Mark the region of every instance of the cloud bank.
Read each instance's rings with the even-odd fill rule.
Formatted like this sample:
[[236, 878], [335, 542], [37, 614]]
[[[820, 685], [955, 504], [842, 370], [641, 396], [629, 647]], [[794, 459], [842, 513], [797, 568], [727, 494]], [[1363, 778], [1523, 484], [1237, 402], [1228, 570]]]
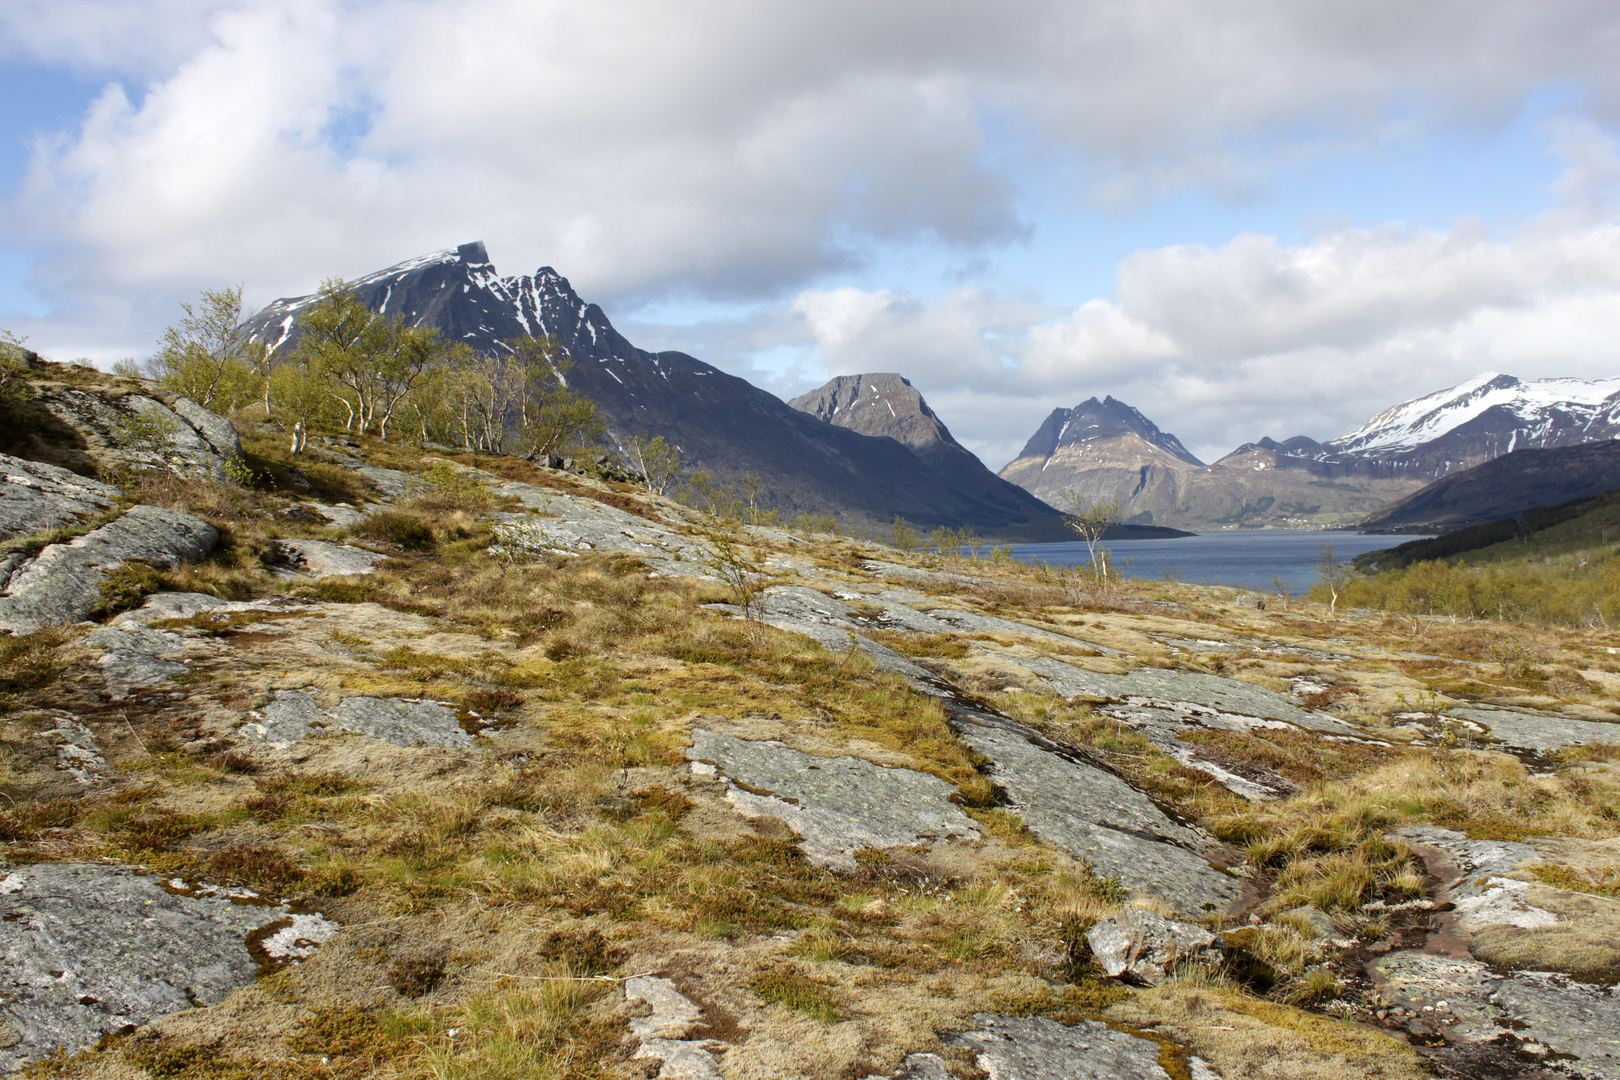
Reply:
[[[1620, 118], [1620, 10], [1607, 0], [1531, 6], [1512, 0], [1207, 4], [1194, 0], [817, 3], [441, 0], [206, 2], [198, 0], [15, 0], [0, 12], [0, 56], [63, 66], [107, 82], [77, 128], [38, 141], [25, 179], [0, 205], [0, 244], [27, 252], [52, 316], [6, 321], [55, 353], [109, 359], [146, 350], [181, 298], [238, 280], [258, 302], [469, 239], [484, 239], [508, 273], [552, 263], [608, 308], [672, 296], [757, 304], [756, 314], [729, 327], [669, 329], [670, 338], [724, 337], [741, 351], [709, 357], [747, 366], [748, 350], [804, 350], [805, 361], [779, 381], [870, 368], [906, 370], [986, 459], [1008, 456], [1046, 409], [1097, 392], [1122, 396], [1205, 452], [1263, 433], [1333, 435], [1385, 404], [1493, 366], [1525, 374], [1611, 374], [1616, 265], [1614, 129]], [[1059, 313], [1046, 297], [967, 287], [933, 299], [836, 284], [889, 245], [930, 245], [971, 258], [1038, 234], [1026, 192], [1057, 184], [1080, 204], [1124, 213], [1181, 190], [1252, 199], [1289, 163], [1506, 122], [1546, 86], [1573, 88], [1574, 117], [1550, 136], [1568, 165], [1555, 210], [1500, 236], [1476, 226], [1339, 230], [1290, 247], [1262, 235], [1138, 251], [1118, 267], [1116, 293]]]

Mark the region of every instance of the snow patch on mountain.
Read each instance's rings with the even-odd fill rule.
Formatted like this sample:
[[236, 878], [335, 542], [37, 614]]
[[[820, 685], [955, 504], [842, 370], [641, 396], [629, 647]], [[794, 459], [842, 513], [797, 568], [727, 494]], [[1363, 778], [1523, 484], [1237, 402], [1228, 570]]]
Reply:
[[1412, 451], [1499, 407], [1518, 418], [1522, 432], [1515, 441], [1527, 446], [1538, 445], [1555, 422], [1587, 429], [1599, 421], [1615, 422], [1620, 416], [1620, 377], [1593, 381], [1570, 378], [1553, 378], [1524, 382], [1513, 376], [1487, 372], [1458, 385], [1396, 405], [1371, 419], [1360, 427], [1323, 445], [1329, 452], [1381, 458]]

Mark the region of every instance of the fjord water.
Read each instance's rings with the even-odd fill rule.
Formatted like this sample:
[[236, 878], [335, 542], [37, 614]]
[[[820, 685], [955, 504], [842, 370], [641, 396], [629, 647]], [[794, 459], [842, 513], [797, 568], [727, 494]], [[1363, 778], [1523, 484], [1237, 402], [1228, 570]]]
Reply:
[[[1347, 561], [1364, 552], [1391, 547], [1421, 537], [1412, 535], [1393, 536], [1342, 531], [1262, 529], [1235, 529], [1200, 533], [1172, 539], [1110, 541], [1103, 544], [1112, 554], [1112, 566], [1123, 569], [1129, 559], [1128, 576], [1149, 580], [1178, 572], [1183, 582], [1271, 590], [1275, 576], [1290, 584], [1297, 593], [1308, 589], [1316, 579], [1320, 544], [1331, 542], [1339, 559]], [[1086, 544], [1079, 542], [1012, 545], [1013, 555], [1021, 560], [1067, 566], [1086, 565], [1089, 561]]]

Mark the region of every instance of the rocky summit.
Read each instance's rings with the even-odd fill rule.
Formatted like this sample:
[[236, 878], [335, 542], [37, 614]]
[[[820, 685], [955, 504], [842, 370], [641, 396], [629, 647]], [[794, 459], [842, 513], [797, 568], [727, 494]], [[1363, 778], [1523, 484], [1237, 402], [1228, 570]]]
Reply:
[[[44, 1078], [736, 1078], [1212, 1080], [1462, 1077], [1620, 1078], [1620, 821], [1620, 638], [1608, 629], [1335, 610], [1307, 600], [1092, 575], [958, 552], [920, 556], [859, 539], [717, 518], [629, 483], [527, 461], [320, 430], [293, 456], [280, 416], [255, 406], [227, 418], [88, 369], [38, 364], [31, 403], [71, 395], [84, 407], [13, 427], [0, 470], [0, 959], [0, 1071]], [[161, 406], [186, 426], [119, 423]]]

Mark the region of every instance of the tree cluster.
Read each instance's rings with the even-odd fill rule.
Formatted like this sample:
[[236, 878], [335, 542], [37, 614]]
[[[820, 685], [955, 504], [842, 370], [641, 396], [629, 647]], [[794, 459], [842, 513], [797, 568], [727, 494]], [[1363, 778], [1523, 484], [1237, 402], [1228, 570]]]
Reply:
[[[537, 456], [574, 452], [594, 443], [605, 429], [593, 402], [567, 388], [565, 377], [572, 363], [553, 338], [527, 336], [502, 343], [498, 352], [484, 355], [464, 343], [446, 341], [437, 330], [371, 312], [341, 280], [326, 280], [315, 302], [300, 315], [296, 343], [275, 353], [251, 339], [243, 322], [241, 287], [203, 292], [198, 305], [182, 304], [186, 317], [165, 331], [145, 372], [169, 389], [218, 412], [257, 407], [290, 427], [293, 453], [301, 452], [313, 427], [339, 428], [349, 433], [459, 446], [469, 450]], [[141, 373], [124, 364], [126, 374]]]

